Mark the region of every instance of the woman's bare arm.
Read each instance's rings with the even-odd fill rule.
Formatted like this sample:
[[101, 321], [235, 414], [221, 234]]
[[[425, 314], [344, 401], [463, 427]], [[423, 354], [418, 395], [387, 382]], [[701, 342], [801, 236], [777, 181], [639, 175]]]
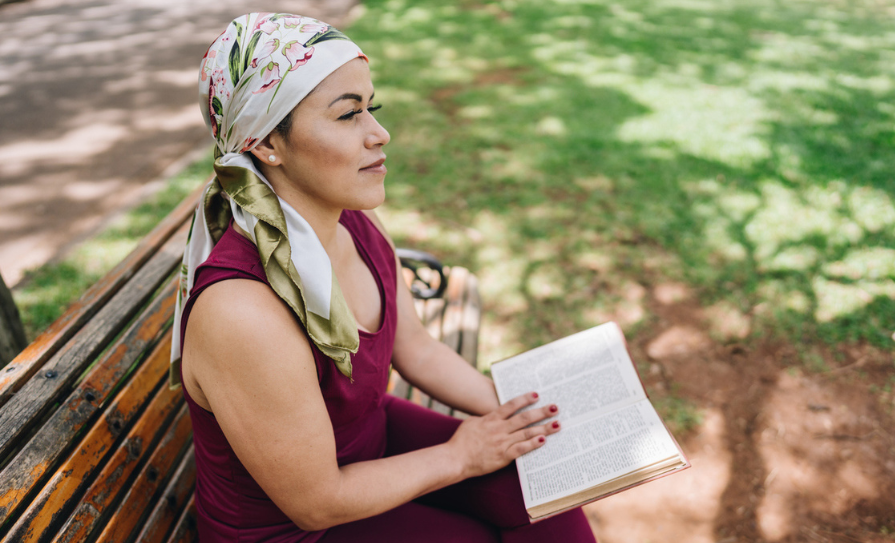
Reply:
[[[409, 289], [399, 273], [397, 289], [398, 324], [393, 355], [394, 366], [407, 381], [443, 403], [470, 414], [483, 415], [496, 409], [499, 404], [492, 381], [483, 375], [445, 344], [431, 337], [418, 318]], [[374, 211], [364, 211], [368, 216], [394, 248], [394, 244]]]
[[543, 426], [525, 427], [554, 414], [544, 407], [513, 415], [515, 411], [536, 401], [528, 394], [483, 417], [472, 417], [463, 423], [450, 441], [445, 444], [388, 458], [338, 467], [332, 426], [320, 391], [311, 347], [289, 308], [264, 284], [247, 280], [227, 280], [209, 287], [195, 303], [187, 328], [184, 360], [193, 381], [198, 385], [237, 456], [266, 493], [298, 526], [308, 530], [317, 530], [382, 513], [426, 493], [469, 477], [495, 471], [520, 455], [541, 445], [544, 436], [557, 430]]
[[493, 382], [477, 370], [445, 344], [431, 337], [421, 323], [416, 313], [411, 294], [403, 281], [399, 281], [398, 292], [398, 321], [393, 358], [393, 365], [407, 381], [443, 403], [470, 414], [483, 415], [496, 409], [499, 405]]

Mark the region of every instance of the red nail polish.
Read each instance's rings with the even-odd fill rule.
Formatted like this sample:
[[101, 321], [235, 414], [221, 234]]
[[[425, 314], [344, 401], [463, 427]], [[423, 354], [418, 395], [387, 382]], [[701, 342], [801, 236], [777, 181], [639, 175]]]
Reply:
[[560, 424], [559, 421], [555, 421], [552, 423], [552, 427], [555, 429], [559, 428]]
[[543, 443], [545, 442], [545, 438], [544, 436], [540, 436], [538, 439], [539, 443]]
[[554, 413], [558, 411], [558, 407], [556, 405], [552, 405], [549, 407], [549, 411]]
[[532, 398], [535, 399], [539, 398], [539, 396], [537, 392], [533, 392], [532, 394]]

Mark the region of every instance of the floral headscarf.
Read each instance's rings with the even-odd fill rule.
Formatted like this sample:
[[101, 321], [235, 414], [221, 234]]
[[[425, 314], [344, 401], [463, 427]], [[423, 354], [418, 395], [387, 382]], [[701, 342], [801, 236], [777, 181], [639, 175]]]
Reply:
[[343, 33], [318, 20], [291, 14], [251, 13], [235, 19], [211, 45], [201, 63], [199, 81], [199, 102], [207, 125], [216, 142], [215, 178], [208, 185], [194, 217], [181, 268], [172, 344], [171, 386], [180, 385], [181, 317], [192, 287], [196, 268], [207, 259], [231, 219], [254, 239], [270, 285], [298, 316], [313, 343], [336, 364], [341, 374], [351, 378], [351, 356], [359, 347], [358, 327], [338, 285], [328, 256], [310, 225], [284, 200], [280, 199], [246, 153], [265, 137], [327, 76], [352, 59], [367, 57]]

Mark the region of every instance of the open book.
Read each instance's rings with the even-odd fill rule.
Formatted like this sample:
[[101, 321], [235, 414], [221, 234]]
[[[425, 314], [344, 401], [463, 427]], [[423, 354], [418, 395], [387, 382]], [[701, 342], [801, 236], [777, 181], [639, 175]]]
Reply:
[[504, 403], [523, 393], [536, 391], [541, 395], [536, 407], [556, 403], [561, 409], [556, 418], [563, 424], [561, 431], [548, 437], [545, 445], [518, 458], [516, 462], [528, 514], [533, 519], [549, 516], [607, 496], [667, 474], [691, 466], [682, 451], [651, 405], [628, 353], [623, 335], [617, 324], [610, 322], [556, 341], [494, 364], [491, 371], [500, 402]]

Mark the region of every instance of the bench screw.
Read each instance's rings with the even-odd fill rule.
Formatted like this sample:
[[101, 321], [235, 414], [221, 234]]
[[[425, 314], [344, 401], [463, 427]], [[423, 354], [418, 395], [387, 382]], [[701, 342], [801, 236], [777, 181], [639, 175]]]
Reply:
[[18, 368], [14, 366], [9, 366], [11, 367], [7, 367], [5, 371], [8, 373], [9, 372], [15, 371]]
[[152, 467], [147, 471], [147, 477], [150, 482], [155, 482], [158, 477], [158, 472], [156, 468]]
[[95, 400], [95, 396], [91, 391], [90, 393], [89, 391], [85, 393], [85, 398], [88, 402], [92, 402]]
[[49, 371], [45, 372], [45, 377], [51, 379], [56, 377], [57, 376], [57, 372], [52, 370], [47, 370]]

